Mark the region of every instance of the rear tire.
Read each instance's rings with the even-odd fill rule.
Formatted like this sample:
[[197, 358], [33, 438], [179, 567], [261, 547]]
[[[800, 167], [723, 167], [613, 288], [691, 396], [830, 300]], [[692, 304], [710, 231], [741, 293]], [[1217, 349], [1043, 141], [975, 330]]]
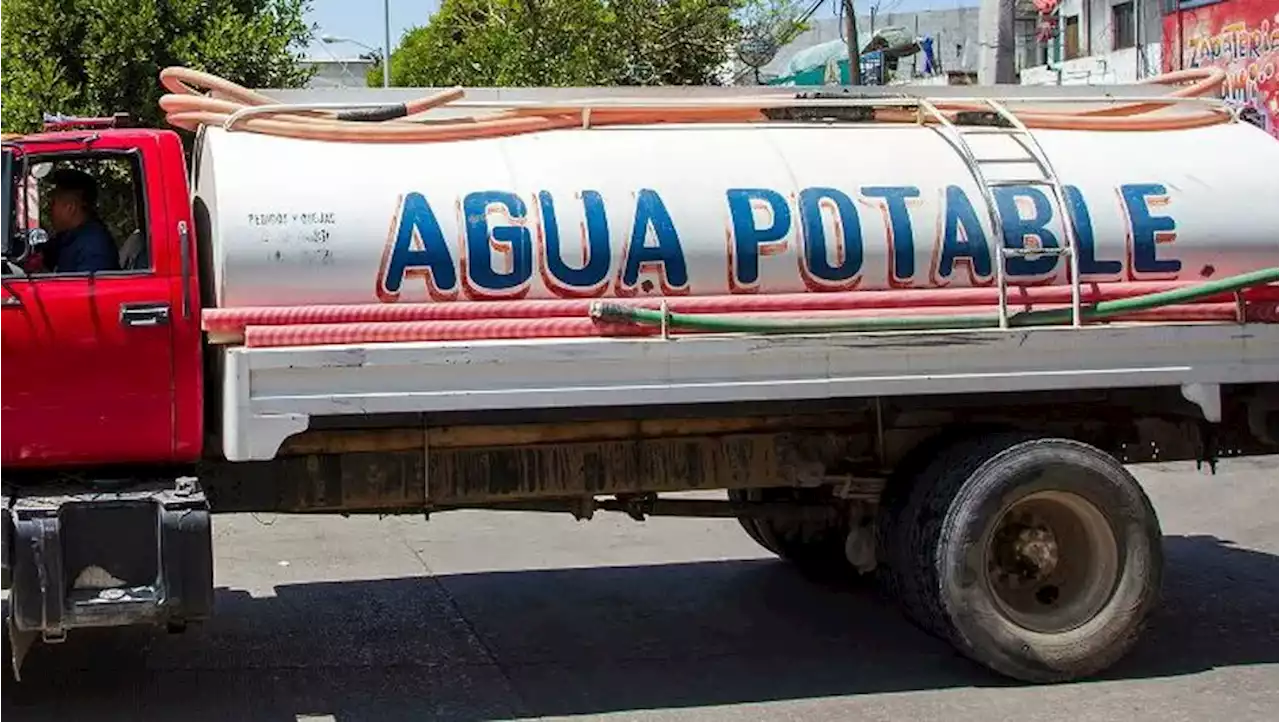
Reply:
[[1159, 594], [1163, 563], [1160, 528], [1152, 506], [1133, 476], [1111, 456], [1080, 442], [1008, 433], [948, 445], [919, 472], [907, 491], [899, 494], [885, 513], [895, 518], [885, 539], [888, 586], [914, 623], [948, 641], [968, 657], [1004, 675], [1028, 682], [1063, 681], [1096, 674], [1122, 658], [1136, 641]]
[[950, 427], [925, 439], [906, 454], [894, 469], [881, 496], [876, 519], [876, 535], [877, 581], [890, 598], [900, 600], [904, 598], [900, 588], [900, 576], [893, 571], [915, 568], [912, 559], [902, 557], [907, 547], [897, 542], [898, 530], [904, 522], [903, 518], [908, 507], [915, 508], [920, 502], [911, 498], [927, 490], [928, 484], [920, 481], [926, 470], [937, 458], [954, 448], [991, 434], [1006, 433], [1004, 429], [958, 427]]
[[[739, 516], [738, 522], [751, 539], [770, 552], [794, 564], [807, 573], [824, 576], [834, 575], [847, 576], [858, 574], [846, 557], [845, 545], [850, 529], [848, 515], [838, 517], [833, 521], [797, 521]], [[770, 489], [729, 490], [729, 500], [735, 502], [814, 502], [820, 500], [817, 489], [774, 488]]]

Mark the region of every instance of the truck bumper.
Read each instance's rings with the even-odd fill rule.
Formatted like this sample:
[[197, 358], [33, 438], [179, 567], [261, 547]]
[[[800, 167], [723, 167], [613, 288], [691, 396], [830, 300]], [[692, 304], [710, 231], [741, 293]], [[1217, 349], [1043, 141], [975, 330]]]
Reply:
[[4, 583], [10, 590], [7, 621], [15, 652], [20, 653], [38, 636], [51, 643], [62, 640], [69, 629], [150, 624], [179, 627], [209, 617], [213, 600], [211, 535], [208, 502], [194, 478], [175, 481], [131, 484], [127, 489], [99, 490], [39, 488], [13, 493], [7, 488], [3, 499]]

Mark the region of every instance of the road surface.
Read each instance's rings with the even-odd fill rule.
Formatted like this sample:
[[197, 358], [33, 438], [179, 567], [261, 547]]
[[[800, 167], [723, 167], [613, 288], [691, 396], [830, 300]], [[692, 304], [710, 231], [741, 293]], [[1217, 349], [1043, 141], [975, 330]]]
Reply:
[[4, 694], [5, 721], [182, 720], [392, 722], [403, 720], [474, 720], [582, 716], [623, 720], [903, 720], [1084, 722], [1277, 719], [1277, 458], [1225, 461], [1214, 478], [1182, 463], [1137, 469], [1160, 513], [1167, 543], [1166, 598], [1138, 649], [1102, 680], [1049, 687], [1018, 686], [987, 673], [903, 621], [895, 609], [864, 588], [813, 584], [754, 545], [732, 520], [665, 520], [637, 523], [609, 514], [587, 523], [548, 514], [457, 512], [422, 520], [229, 515], [215, 519], [217, 613], [214, 622], [179, 637], [116, 632], [74, 635], [64, 646], [32, 652], [23, 690]]

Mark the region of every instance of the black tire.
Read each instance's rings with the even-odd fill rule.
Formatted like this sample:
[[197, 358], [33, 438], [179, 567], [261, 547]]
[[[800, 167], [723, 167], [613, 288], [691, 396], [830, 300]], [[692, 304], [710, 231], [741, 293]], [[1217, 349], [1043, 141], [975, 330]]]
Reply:
[[[1074, 441], [1007, 433], [949, 445], [920, 472], [901, 506], [887, 543], [889, 585], [909, 618], [925, 630], [952, 643], [963, 654], [1003, 675], [1029, 682], [1058, 682], [1090, 676], [1111, 666], [1132, 648], [1159, 596], [1163, 564], [1160, 527], [1153, 508], [1139, 484], [1118, 461], [1096, 448]], [[1042, 565], [1029, 562], [1039, 550]], [[1041, 514], [1056, 521], [1040, 523]], [[1047, 537], [1052, 543], [1035, 545]]]
[[[754, 517], [746, 516], [738, 516], [737, 521], [750, 538], [762, 547], [774, 554], [781, 556], [780, 550], [772, 545], [768, 538], [763, 534]], [[731, 502], [738, 503], [760, 500], [760, 490], [730, 489], [727, 496]]]
[[780, 550], [772, 546], [766, 539], [758, 527], [754, 518], [750, 517], [737, 517], [737, 521], [749, 537], [759, 545], [775, 555], [780, 555]]
[[877, 580], [888, 597], [897, 600], [902, 598], [899, 577], [892, 570], [911, 569], [914, 562], [902, 556], [906, 546], [897, 542], [897, 530], [903, 525], [907, 507], [919, 505], [919, 500], [913, 501], [913, 496], [927, 490], [928, 484], [919, 482], [926, 470], [938, 457], [952, 448], [988, 434], [1000, 433], [1007, 430], [979, 427], [950, 427], [929, 437], [912, 448], [896, 466], [887, 481], [879, 502], [876, 521], [876, 538]]
[[[849, 531], [848, 518], [843, 516], [832, 522], [806, 521], [788, 521], [738, 516], [738, 522], [751, 539], [770, 552], [791, 563], [807, 573], [823, 576], [856, 574], [856, 570], [848, 561], [845, 554], [845, 544]], [[736, 502], [765, 501], [775, 502], [790, 501], [817, 501], [819, 490], [807, 489], [778, 488], [771, 489], [729, 490], [729, 499]]]

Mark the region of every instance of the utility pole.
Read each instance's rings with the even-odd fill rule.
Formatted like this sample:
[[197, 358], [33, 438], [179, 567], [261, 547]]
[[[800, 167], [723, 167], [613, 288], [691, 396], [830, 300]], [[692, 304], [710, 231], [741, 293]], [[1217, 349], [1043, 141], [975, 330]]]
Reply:
[[847, 47], [850, 78], [850, 85], [862, 85], [860, 55], [860, 44], [858, 38], [856, 17], [853, 0], [842, 0], [843, 8], [843, 20]]
[[384, 27], [383, 68], [383, 87], [386, 88], [390, 87], [390, 32], [389, 7], [389, 0], [384, 0]]
[[1146, 77], [1145, 56], [1145, 48], [1141, 38], [1142, 34], [1145, 30], [1141, 24], [1141, 12], [1143, 3], [1142, 0], [1135, 0], [1133, 8], [1134, 44], [1136, 65], [1135, 70], [1135, 78], [1140, 81]]

